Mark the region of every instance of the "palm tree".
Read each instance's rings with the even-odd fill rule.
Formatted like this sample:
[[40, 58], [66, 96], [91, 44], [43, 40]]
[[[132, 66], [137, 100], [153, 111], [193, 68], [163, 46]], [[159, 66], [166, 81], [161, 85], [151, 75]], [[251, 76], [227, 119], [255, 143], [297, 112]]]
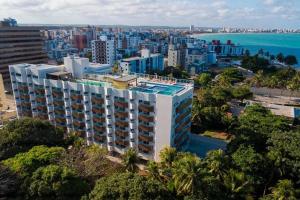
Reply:
[[231, 169], [226, 173], [224, 174], [223, 183], [225, 188], [227, 189], [230, 199], [249, 199], [250, 194], [253, 190], [253, 187], [252, 187], [248, 178], [243, 172], [239, 172], [235, 170]]
[[163, 166], [167, 167], [171, 167], [173, 162], [174, 162], [177, 156], [177, 152], [175, 148], [169, 147], [167, 147], [162, 150], [161, 151], [159, 155], [160, 155], [160, 159]]
[[187, 195], [194, 194], [196, 191], [197, 186], [199, 186], [201, 181], [201, 160], [197, 156], [187, 153], [185, 153], [182, 157], [175, 161], [174, 164], [174, 168], [173, 175], [174, 185], [178, 195]]
[[122, 158], [122, 161], [125, 166], [125, 169], [130, 172], [132, 172], [136, 171], [136, 164], [138, 160], [138, 158], [136, 150], [132, 148], [131, 148], [127, 150], [124, 154]]
[[296, 192], [293, 186], [293, 182], [290, 180], [286, 180], [287, 179], [283, 180], [279, 180], [275, 187], [271, 188], [272, 193], [262, 198], [262, 200], [267, 200], [271, 199], [274, 200], [296, 200]]
[[210, 173], [214, 175], [220, 180], [221, 180], [224, 174], [226, 169], [225, 168], [227, 160], [225, 156], [225, 154], [223, 150], [220, 149], [218, 150], [208, 152], [206, 159], [205, 158], [206, 165]]

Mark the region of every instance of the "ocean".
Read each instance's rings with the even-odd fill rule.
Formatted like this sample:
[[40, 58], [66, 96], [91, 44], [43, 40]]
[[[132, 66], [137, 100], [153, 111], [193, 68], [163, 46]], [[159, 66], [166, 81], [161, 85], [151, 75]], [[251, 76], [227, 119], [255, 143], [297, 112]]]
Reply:
[[230, 40], [234, 43], [242, 46], [249, 50], [252, 55], [257, 53], [260, 49], [264, 49], [264, 51], [268, 51], [270, 54], [277, 55], [278, 53], [282, 53], [286, 56], [287, 55], [294, 55], [297, 57], [298, 63], [295, 67], [300, 69], [300, 34], [284, 34], [262, 33], [230, 33], [228, 34], [219, 33], [215, 34], [201, 34], [195, 35], [195, 37], [209, 41], [215, 40], [219, 40], [223, 42]]

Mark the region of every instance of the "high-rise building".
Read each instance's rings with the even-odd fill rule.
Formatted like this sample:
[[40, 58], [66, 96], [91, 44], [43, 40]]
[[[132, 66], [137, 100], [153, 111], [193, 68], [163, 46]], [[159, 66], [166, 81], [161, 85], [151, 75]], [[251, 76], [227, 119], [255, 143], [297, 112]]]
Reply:
[[180, 47], [178, 47], [172, 44], [169, 45], [168, 54], [168, 66], [176, 67], [180, 67], [183, 68], [185, 64], [185, 59], [186, 49], [182, 46], [184, 45], [180, 45]]
[[113, 65], [115, 62], [115, 55], [116, 53], [115, 48], [115, 44], [113, 39], [109, 39], [106, 37], [105, 36], [101, 36], [99, 40], [93, 40], [92, 43], [92, 56], [93, 62], [104, 64], [108, 64]]
[[87, 48], [87, 35], [79, 34], [81, 35], [74, 35], [74, 47], [75, 47], [80, 51], [81, 51], [85, 48]]
[[[24, 64], [11, 65], [10, 69], [12, 84], [18, 117], [29, 116], [37, 117], [48, 120], [56, 126], [61, 127], [69, 132], [76, 131], [83, 137], [87, 139], [88, 144], [98, 144], [106, 148], [112, 153], [121, 154], [130, 148], [136, 149], [141, 159], [159, 161], [159, 153], [164, 147], [169, 146], [181, 149], [188, 143], [191, 124], [191, 112], [193, 93], [193, 83], [187, 80], [179, 80], [162, 77], [138, 74], [118, 76], [83, 73], [73, 66], [73, 62], [66, 62], [65, 67], [59, 66]], [[72, 71], [73, 67], [80, 75]]]
[[30, 63], [47, 63], [47, 56], [44, 50], [44, 39], [41, 32], [40, 33], [40, 28], [36, 27], [24, 27], [16, 26], [15, 24], [11, 25], [13, 23], [0, 23], [0, 73], [2, 74], [6, 87], [9, 88], [10, 82], [8, 66], [12, 64], [25, 63], [23, 62]]

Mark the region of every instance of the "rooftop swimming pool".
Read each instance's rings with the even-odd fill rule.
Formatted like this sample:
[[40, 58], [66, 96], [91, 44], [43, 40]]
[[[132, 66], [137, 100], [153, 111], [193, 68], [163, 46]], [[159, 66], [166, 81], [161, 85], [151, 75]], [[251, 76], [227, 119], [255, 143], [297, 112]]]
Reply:
[[170, 85], [148, 82], [143, 82], [142, 81], [141, 86], [131, 88], [130, 90], [135, 91], [147, 93], [161, 94], [166, 95], [170, 95], [172, 96], [178, 93], [183, 90], [184, 90], [184, 87], [179, 85]]
[[84, 80], [77, 80], [77, 82], [85, 85], [90, 85], [102, 87], [108, 87], [109, 85], [109, 83], [105, 82], [98, 81]]

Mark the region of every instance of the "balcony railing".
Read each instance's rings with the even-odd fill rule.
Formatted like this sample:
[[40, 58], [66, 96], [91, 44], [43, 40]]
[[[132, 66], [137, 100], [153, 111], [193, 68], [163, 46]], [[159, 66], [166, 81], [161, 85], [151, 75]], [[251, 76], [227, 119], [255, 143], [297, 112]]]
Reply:
[[94, 123], [101, 123], [105, 122], [105, 118], [100, 118], [94, 117], [93, 120]]
[[73, 110], [83, 110], [84, 108], [82, 104], [74, 104], [71, 106]]
[[138, 137], [139, 141], [149, 142], [153, 142], [153, 137], [151, 136], [141, 135], [141, 133]]
[[186, 117], [191, 114], [191, 111], [186, 111], [188, 112], [185, 112], [180, 115], [176, 118], [175, 122], [178, 123]]
[[176, 128], [175, 131], [176, 134], [180, 133], [184, 127], [188, 125], [190, 122], [190, 120], [188, 120], [186, 121]]
[[148, 126], [141, 124], [140, 124], [138, 128], [139, 128], [139, 131], [152, 132], [153, 132], [154, 129], [153, 126]]
[[192, 99], [190, 99], [185, 102], [186, 103], [181, 103], [176, 109], [176, 111], [177, 113], [184, 109], [192, 104]]
[[95, 104], [104, 104], [104, 99], [100, 98], [92, 98], [92, 103]]
[[115, 143], [120, 146], [125, 147], [129, 146], [129, 142], [128, 141], [120, 140], [116, 140]]
[[140, 111], [147, 112], [154, 112], [154, 107], [149, 105], [142, 104], [141, 103], [138, 107]]
[[54, 98], [58, 98], [63, 97], [63, 92], [59, 91], [54, 91], [53, 90], [52, 95]]
[[64, 106], [64, 102], [62, 101], [55, 101], [53, 102], [54, 106]]
[[153, 122], [154, 121], [154, 117], [153, 116], [139, 115], [138, 119], [145, 122]]
[[94, 107], [93, 109], [92, 107], [92, 112], [97, 114], [101, 114], [105, 113], [105, 109], [103, 108], [98, 108]]
[[83, 100], [83, 99], [82, 95], [78, 95], [72, 94], [71, 97], [72, 100]]
[[128, 118], [128, 112], [116, 111], [115, 114], [116, 117], [123, 118]]
[[120, 121], [116, 121], [115, 124], [117, 126], [127, 128], [129, 126], [128, 122]]
[[153, 149], [153, 147], [152, 146], [148, 146], [143, 144], [139, 144], [138, 147], [139, 150], [144, 152], [151, 153]]
[[98, 132], [105, 132], [106, 128], [103, 126], [94, 126], [94, 130]]
[[82, 113], [74, 112], [73, 111], [72, 116], [78, 119], [84, 119], [84, 114]]
[[117, 130], [116, 129], [115, 133], [117, 136], [124, 137], [128, 137], [129, 133], [125, 131]]
[[103, 143], [106, 141], [106, 136], [103, 136], [95, 135], [94, 138], [96, 142]]
[[126, 102], [115, 101], [114, 104], [115, 106], [123, 108], [127, 108], [128, 107], [128, 103]]

